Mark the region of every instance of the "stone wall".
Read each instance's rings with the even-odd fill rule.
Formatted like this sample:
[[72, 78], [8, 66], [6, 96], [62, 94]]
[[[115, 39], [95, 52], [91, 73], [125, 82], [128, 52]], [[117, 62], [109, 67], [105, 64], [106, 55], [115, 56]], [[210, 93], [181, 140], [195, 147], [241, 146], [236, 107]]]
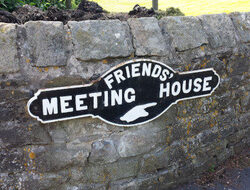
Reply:
[[[0, 189], [54, 189], [58, 190], [103, 189], [165, 189], [190, 180], [208, 169], [217, 165], [232, 155], [249, 146], [250, 88], [249, 68], [250, 46], [250, 13], [233, 13], [235, 14], [206, 15], [198, 17], [167, 17], [160, 20], [153, 18], [145, 18], [131, 19], [126, 22], [122, 22], [118, 20], [98, 20], [77, 22], [73, 21], [64, 26], [61, 22], [47, 22], [42, 21], [30, 22], [23, 25], [0, 23], [0, 163]], [[97, 119], [85, 118], [47, 124], [40, 123], [28, 115], [26, 105], [28, 101], [38, 89], [43, 88], [83, 84], [88, 83], [97, 78], [110, 68], [122, 62], [141, 57], [160, 61], [179, 71], [191, 71], [204, 68], [214, 68], [221, 77], [220, 85], [212, 96], [180, 102], [170, 108], [167, 112], [157, 119], [144, 125], [133, 127], [118, 127], [107, 124]]]

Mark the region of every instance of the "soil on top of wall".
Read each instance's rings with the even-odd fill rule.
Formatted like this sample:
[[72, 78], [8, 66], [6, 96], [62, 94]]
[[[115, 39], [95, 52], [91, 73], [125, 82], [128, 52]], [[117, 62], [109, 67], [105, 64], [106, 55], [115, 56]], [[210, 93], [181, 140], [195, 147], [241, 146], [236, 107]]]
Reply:
[[117, 13], [113, 14], [106, 11], [99, 5], [97, 3], [83, 0], [79, 5], [77, 9], [73, 10], [62, 10], [55, 7], [49, 7], [48, 10], [44, 11], [36, 7], [28, 5], [25, 5], [16, 9], [16, 10], [11, 13], [6, 11], [0, 10], [0, 22], [24, 24], [25, 22], [42, 20], [45, 21], [62, 21], [65, 25], [69, 21], [95, 20], [119, 19], [123, 21], [129, 19], [127, 18], [149, 17], [153, 16], [157, 16], [158, 13], [155, 12], [153, 8], [149, 9], [136, 5], [134, 7], [129, 13]]

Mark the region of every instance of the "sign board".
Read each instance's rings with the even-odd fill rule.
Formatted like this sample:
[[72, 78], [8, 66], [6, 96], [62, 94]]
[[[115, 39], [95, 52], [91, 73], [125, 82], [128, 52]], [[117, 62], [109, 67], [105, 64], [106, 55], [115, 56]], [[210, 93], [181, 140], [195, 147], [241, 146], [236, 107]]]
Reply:
[[94, 118], [98, 118], [110, 124], [121, 126], [132, 126], [146, 123], [155, 119], [165, 112], [171, 106], [181, 100], [192, 99], [211, 95], [218, 86], [220, 81], [219, 76], [212, 68], [179, 73], [168, 66], [160, 62], [147, 59], [138, 59], [123, 63], [111, 69], [97, 80], [88, 85], [82, 85], [44, 89], [40, 89], [28, 102], [28, 110], [30, 115], [43, 123], [48, 123], [58, 121], [91, 116]]

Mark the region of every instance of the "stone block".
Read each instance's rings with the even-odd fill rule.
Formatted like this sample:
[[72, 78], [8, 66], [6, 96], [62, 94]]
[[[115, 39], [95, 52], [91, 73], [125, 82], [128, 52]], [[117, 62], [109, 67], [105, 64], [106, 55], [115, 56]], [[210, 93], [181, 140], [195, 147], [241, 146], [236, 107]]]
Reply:
[[34, 160], [32, 161], [36, 163], [35, 167], [34, 165], [36, 171], [41, 172], [48, 172], [61, 170], [70, 166], [77, 166], [81, 167], [85, 165], [88, 157], [89, 153], [87, 149], [83, 147], [68, 147], [62, 144], [54, 144], [56, 145], [41, 146], [37, 146], [27, 147], [26, 150], [30, 150], [31, 151], [26, 151], [26, 156], [28, 161]]
[[249, 60], [250, 60], [246, 55], [241, 55], [243, 56], [236, 56], [232, 58], [234, 59], [229, 59], [227, 63], [227, 71], [229, 76], [241, 75], [239, 76], [241, 76], [250, 72]]
[[230, 14], [230, 16], [232, 20], [238, 34], [240, 38], [239, 41], [243, 42], [244, 43], [249, 43], [250, 41], [250, 12], [245, 12], [247, 13], [234, 13]]
[[59, 185], [67, 183], [70, 174], [68, 172], [62, 171], [58, 171], [60, 172], [52, 173], [34, 173], [32, 172], [28, 173], [24, 173], [22, 177], [18, 178], [22, 180], [22, 182], [18, 184], [20, 185], [20, 189], [39, 189], [43, 190], [48, 189], [52, 190], [61, 189]]
[[67, 134], [66, 134], [65, 130], [61, 127], [50, 127], [48, 130], [49, 133], [53, 142], [55, 143], [62, 144], [68, 142]]
[[10, 150], [2, 148], [0, 150], [0, 173], [4, 173], [6, 172], [10, 173], [23, 171], [24, 169], [23, 165], [24, 165], [23, 155], [23, 151], [20, 149], [14, 148]]
[[62, 22], [53, 21], [30, 21], [26, 23], [25, 22], [24, 26], [19, 26], [18, 33], [22, 42], [21, 45], [21, 55], [24, 60], [25, 64], [30, 64], [33, 66], [43, 67], [54, 66], [61, 66], [66, 65], [69, 52], [68, 47], [68, 42], [66, 38], [66, 30], [64, 30], [64, 26]]
[[98, 119], [94, 119], [90, 117], [86, 117], [88, 118], [82, 118], [73, 120], [63, 121], [65, 122], [50, 123], [51, 127], [50, 131], [61, 129], [63, 128], [66, 133], [65, 136], [69, 146], [73, 146], [73, 147], [85, 145], [88, 146], [89, 152], [91, 149], [91, 145], [92, 143], [101, 139], [107, 138], [110, 134], [111, 133], [108, 128], [108, 125]]
[[78, 182], [76, 183], [75, 184], [75, 185], [68, 183], [64, 183], [61, 187], [60, 185], [60, 190], [106, 190], [106, 185], [104, 184], [87, 184], [79, 182]]
[[0, 122], [0, 148], [10, 148], [32, 144], [34, 145], [37, 144], [49, 144], [51, 141], [50, 137], [44, 127], [40, 125], [35, 122], [34, 123], [28, 122], [24, 122], [21, 124], [17, 121], [9, 121], [5, 122]]
[[7, 121], [5, 122], [12, 121], [16, 121], [14, 120], [21, 122], [26, 122], [30, 117], [27, 113], [26, 115], [25, 109], [24, 109], [27, 103], [27, 99], [21, 99], [23, 100], [18, 99], [20, 100], [14, 101], [2, 102], [0, 105], [0, 121], [2, 122]]
[[204, 15], [199, 17], [202, 23], [204, 29], [208, 37], [209, 42], [212, 48], [227, 47], [232, 47], [236, 46], [235, 29], [231, 20], [229, 16], [225, 14], [216, 14], [214, 15]]
[[133, 52], [132, 42], [129, 30], [129, 26], [126, 22], [122, 22], [118, 20], [90, 20], [84, 21], [79, 22], [73, 21], [67, 22], [70, 29], [74, 46], [73, 49], [74, 55], [77, 59], [84, 60], [92, 60], [90, 59], [98, 60], [109, 57], [126, 57], [132, 54]]
[[[78, 59], [77, 59], [73, 56], [69, 59], [68, 63], [67, 68], [69, 75], [75, 76], [79, 76], [84, 79], [90, 80], [94, 77], [96, 80], [102, 74], [111, 68], [111, 65], [117, 64], [121, 64], [120, 60], [114, 61], [112, 59], [112, 63], [111, 64], [107, 64], [103, 64], [103, 61], [99, 60], [100, 61], [82, 61]], [[118, 63], [116, 62], [118, 61]]]
[[170, 162], [170, 157], [171, 157], [170, 153], [170, 149], [166, 149], [168, 148], [166, 147], [161, 148], [163, 149], [157, 150], [149, 154], [145, 155], [144, 155], [142, 163], [140, 169], [140, 174], [144, 174], [153, 173], [157, 172], [157, 170], [165, 168], [167, 168]]
[[130, 159], [121, 159], [116, 162], [110, 164], [94, 165], [90, 165], [86, 167], [82, 167], [80, 171], [79, 170], [80, 178], [79, 180], [86, 183], [106, 183], [112, 180], [113, 181], [120, 179], [128, 178], [131, 177], [135, 177], [137, 174], [139, 163], [138, 159], [134, 158]]
[[119, 155], [117, 152], [115, 148], [114, 143], [111, 139], [108, 139], [104, 140], [100, 140], [93, 143], [92, 142], [92, 146], [91, 153], [89, 158], [89, 162], [94, 163], [99, 162], [110, 163], [114, 162], [119, 159]]
[[159, 183], [159, 176], [155, 175], [145, 175], [145, 176], [138, 178], [127, 179], [123, 179], [118, 181], [111, 182], [110, 185], [110, 190], [147, 190], [158, 189]]
[[16, 101], [21, 100], [28, 99], [30, 96], [28, 92], [23, 91], [14, 89], [15, 90], [5, 89], [1, 89], [0, 92], [0, 102]]
[[196, 70], [200, 69], [213, 68], [221, 77], [224, 74], [226, 74], [226, 62], [229, 60], [225, 58], [223, 58], [223, 61], [218, 58], [214, 56], [208, 56], [194, 60], [192, 64], [190, 64], [190, 68], [188, 64], [187, 64], [184, 66], [191, 69], [188, 70]]
[[211, 129], [204, 130], [200, 133], [197, 135], [197, 139], [198, 139], [200, 144], [199, 145], [201, 148], [204, 144], [204, 146], [208, 144], [216, 144], [219, 134], [218, 133], [218, 129], [219, 128], [215, 127]]
[[109, 189], [112, 190], [119, 190], [117, 189], [122, 190], [139, 190], [139, 186], [138, 181], [137, 179], [123, 179], [118, 181], [112, 182], [110, 184]]
[[123, 132], [119, 135], [114, 135], [112, 138], [116, 139], [115, 142], [116, 147], [118, 152], [121, 157], [127, 157], [134, 156], [145, 153], [155, 148], [159, 144], [165, 142], [166, 136], [166, 131], [165, 126], [162, 126], [160, 122], [154, 122], [156, 123], [151, 122], [142, 128], [139, 128], [135, 130], [127, 131]]
[[138, 56], [146, 56], [144, 55], [151, 56], [161, 56], [166, 55], [169, 53], [169, 49], [166, 44], [160, 28], [158, 24], [158, 20], [156, 18], [152, 17], [146, 17], [144, 18], [133, 18], [128, 20], [128, 22], [130, 26], [133, 37], [133, 44], [135, 48], [135, 54]]
[[0, 185], [0, 189], [11, 189], [15, 188], [12, 186], [14, 186], [18, 187], [17, 183], [18, 183], [17, 177], [12, 175], [8, 175], [10, 174], [6, 172], [7, 173], [0, 173], [0, 181], [1, 181]]
[[184, 17], [181, 16], [177, 17], [165, 17], [160, 20], [159, 23], [166, 38], [169, 38], [169, 35], [172, 39], [172, 46], [178, 51], [183, 51], [199, 47], [204, 44], [208, 44], [207, 36], [206, 35], [198, 18], [190, 16], [186, 16]]
[[19, 71], [19, 63], [17, 51], [17, 36], [16, 25], [14, 24], [0, 23], [0, 58], [1, 56], [0, 63], [0, 73], [11, 73]]

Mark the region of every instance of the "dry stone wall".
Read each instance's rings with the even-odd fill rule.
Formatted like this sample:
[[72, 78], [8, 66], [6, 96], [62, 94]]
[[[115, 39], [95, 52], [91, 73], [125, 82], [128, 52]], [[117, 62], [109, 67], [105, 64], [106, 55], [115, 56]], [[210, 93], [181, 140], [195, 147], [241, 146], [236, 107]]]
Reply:
[[[0, 23], [0, 169], [0, 189], [47, 189], [74, 190], [96, 189], [100, 190], [109, 189], [115, 190], [122, 189], [166, 189], [190, 180], [245, 148], [249, 148], [250, 86], [249, 69], [250, 47], [250, 13], [234, 13], [232, 14], [206, 15], [198, 17], [166, 17], [158, 20], [154, 18], [141, 18], [131, 19], [126, 22], [115, 20], [82, 21], [78, 22], [72, 21], [65, 25], [60, 22], [34, 21], [20, 25]], [[47, 124], [40, 123], [28, 115], [26, 105], [28, 101], [38, 89], [71, 85], [87, 84], [112, 67], [120, 63], [135, 58], [148, 58], [160, 61], [179, 71], [189, 71], [205, 68], [214, 68], [221, 77], [221, 83], [212, 96], [180, 102], [157, 119], [146, 124], [133, 127], [118, 127], [107, 124], [97, 119], [85, 118]]]

